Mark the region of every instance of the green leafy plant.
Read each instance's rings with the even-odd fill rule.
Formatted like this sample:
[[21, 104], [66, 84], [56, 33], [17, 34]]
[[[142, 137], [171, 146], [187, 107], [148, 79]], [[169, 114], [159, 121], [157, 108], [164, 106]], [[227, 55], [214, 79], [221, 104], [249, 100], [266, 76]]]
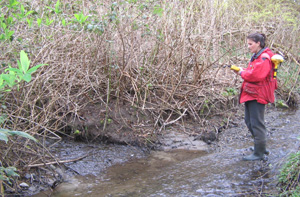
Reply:
[[[30, 68], [30, 61], [27, 55], [24, 51], [20, 51], [20, 59], [18, 62], [18, 68], [14, 68], [10, 67], [4, 71], [7, 73], [2, 73], [0, 76], [0, 93], [11, 91], [11, 88], [18, 85], [21, 81], [25, 81], [27, 82], [31, 81], [31, 74], [35, 72], [37, 69], [46, 64], [40, 64]], [[0, 141], [4, 141], [6, 144], [8, 141], [10, 136], [18, 136], [26, 138], [34, 141], [37, 142], [37, 139], [25, 132], [21, 131], [12, 131], [7, 129], [1, 128], [0, 129]], [[1, 181], [8, 181], [9, 183], [10, 178], [13, 177], [20, 176], [16, 173], [17, 169], [14, 167], [6, 167], [0, 166], [0, 177], [1, 193], [4, 197], [3, 186], [3, 182]], [[0, 124], [4, 124], [6, 115], [1, 114], [0, 119]]]
[[21, 3], [16, 0], [9, 0], [9, 4], [7, 6], [8, 8], [13, 9], [17, 9], [17, 6]]
[[23, 5], [20, 5], [20, 10], [19, 8], [20, 12], [18, 13], [13, 14], [15, 13], [12, 14], [16, 17], [16, 18], [20, 20], [26, 18], [26, 17], [34, 12], [33, 10], [27, 11], [25, 9]]
[[279, 99], [280, 100], [276, 100], [275, 105], [276, 107], [281, 108], [289, 108], [289, 107], [283, 100]]
[[299, 181], [300, 171], [300, 150], [299, 152], [291, 154], [282, 169], [281, 169], [278, 181], [281, 190], [280, 192], [280, 196], [299, 196], [300, 192], [300, 185]]
[[31, 19], [27, 17], [31, 14], [35, 12], [32, 10], [27, 11], [25, 7], [19, 2], [15, 0], [9, 0], [8, 5], [7, 3], [4, 7], [0, 7], [0, 8], [5, 10], [6, 9], [7, 10], [2, 13], [6, 13], [0, 16], [0, 29], [2, 29], [0, 36], [0, 40], [5, 41], [9, 40], [10, 41], [14, 40], [13, 39], [13, 34], [16, 32], [12, 30], [17, 22], [24, 20], [26, 20], [30, 28], [32, 25], [32, 19]]
[[45, 7], [51, 10], [57, 14], [61, 13], [62, 11], [60, 9], [60, 1], [58, 0], [57, 1], [55, 5], [55, 8], [52, 8], [47, 6]]
[[5, 129], [0, 129], [0, 140], [5, 141], [7, 143], [8, 141], [8, 137], [11, 136], [20, 136], [25, 138], [30, 139], [36, 142], [37, 142], [37, 141], [34, 137], [30, 135], [25, 132], [19, 131], [12, 131]]
[[200, 115], [204, 115], [204, 112], [209, 109], [209, 100], [205, 100], [202, 104], [201, 106]]
[[[31, 74], [35, 72], [37, 69], [46, 64], [40, 64], [33, 67], [29, 69], [30, 65], [30, 61], [28, 58], [27, 54], [22, 50], [20, 53], [20, 59], [18, 62], [18, 68], [13, 68], [11, 67], [5, 70], [8, 73], [2, 73], [0, 76], [0, 93], [2, 92], [6, 92], [11, 91], [11, 87], [17, 86], [22, 81], [30, 82], [31, 80]], [[25, 132], [19, 131], [12, 131], [5, 129], [0, 128], [0, 140], [7, 142], [8, 140], [8, 136], [12, 136], [16, 135], [21, 136], [35, 141], [37, 140]], [[5, 115], [1, 115], [1, 119], [0, 124], [2, 124], [3, 123], [5, 119]]]
[[0, 167], [0, 180], [5, 181], [9, 181], [9, 178], [12, 177], [17, 177], [20, 175], [16, 173], [17, 169], [14, 167], [10, 167], [4, 168], [6, 167]]
[[[40, 64], [33, 67], [29, 69], [30, 65], [30, 61], [28, 58], [27, 54], [22, 50], [20, 53], [20, 60], [18, 60], [18, 68], [14, 68], [10, 67], [6, 69], [6, 73], [2, 73], [0, 76], [0, 93], [2, 92], [6, 92], [11, 91], [11, 88], [18, 85], [21, 81], [25, 81], [27, 82], [31, 81], [31, 74], [35, 72], [37, 69], [46, 64]], [[8, 136], [18, 135], [35, 141], [37, 140], [25, 132], [19, 131], [12, 131], [5, 129], [0, 128], [0, 140], [7, 142], [8, 140]], [[1, 115], [1, 119], [0, 123], [2, 124], [5, 120], [4, 115]]]
[[26, 19], [29, 27], [30, 29], [32, 26], [32, 19], [28, 18]]
[[74, 133], [74, 135], [80, 135], [81, 133], [77, 128]]
[[68, 24], [66, 24], [66, 20], [64, 19], [62, 19], [62, 24], [64, 27]]
[[83, 16], [85, 15], [81, 12], [78, 14], [74, 14], [75, 18], [75, 22], [76, 21], [82, 25], [84, 24], [88, 17], [89, 16]]
[[117, 2], [113, 2], [110, 8], [110, 13], [107, 14], [108, 17], [110, 22], [113, 22], [117, 24], [119, 23], [118, 15], [117, 11], [116, 7], [117, 9], [118, 4]]
[[7, 23], [3, 22], [4, 21], [4, 17], [0, 17], [0, 27], [3, 31], [2, 32], [4, 33], [0, 34], [0, 40], [12, 40], [12, 37], [14, 33], [14, 31], [10, 30], [8, 26], [7, 27]]
[[159, 6], [155, 6], [153, 12], [154, 15], [158, 15], [158, 16], [162, 17], [164, 11], [163, 8], [162, 8]]
[[37, 23], [39, 27], [40, 27], [42, 23], [42, 19], [41, 18], [37, 18]]
[[233, 96], [238, 94], [238, 91], [234, 88], [226, 88], [226, 91], [221, 94], [224, 96]]
[[52, 20], [47, 17], [46, 20], [45, 24], [46, 26], [50, 26], [54, 21], [55, 20]]
[[[2, 73], [0, 76], [0, 90], [2, 90], [7, 86], [9, 86], [11, 88], [14, 86], [18, 85], [18, 83], [24, 80], [24, 81], [29, 82], [31, 81], [31, 74], [35, 72], [37, 69], [46, 64], [40, 64], [33, 67], [29, 69], [30, 65], [30, 61], [28, 58], [27, 54], [22, 50], [20, 53], [20, 60], [18, 60], [18, 68], [14, 68], [10, 67], [5, 70], [6, 71], [8, 71], [8, 73]], [[10, 91], [10, 89], [7, 89], [3, 91]]]

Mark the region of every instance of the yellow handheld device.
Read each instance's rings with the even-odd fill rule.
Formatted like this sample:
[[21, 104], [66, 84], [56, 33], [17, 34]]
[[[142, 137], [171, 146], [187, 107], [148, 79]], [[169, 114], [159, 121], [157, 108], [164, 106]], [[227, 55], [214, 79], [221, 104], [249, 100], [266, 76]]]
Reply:
[[234, 65], [232, 65], [231, 64], [230, 69], [236, 71], [240, 71], [240, 68]]
[[226, 65], [223, 67], [228, 67], [232, 70], [237, 71], [237, 72], [240, 71], [240, 67], [238, 67], [234, 65]]

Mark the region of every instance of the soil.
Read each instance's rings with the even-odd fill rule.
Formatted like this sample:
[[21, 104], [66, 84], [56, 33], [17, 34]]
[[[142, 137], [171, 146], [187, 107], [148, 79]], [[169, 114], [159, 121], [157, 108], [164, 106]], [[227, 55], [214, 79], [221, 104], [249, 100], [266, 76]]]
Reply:
[[92, 142], [102, 142], [127, 145], [141, 146], [153, 149], [157, 149], [161, 138], [167, 134], [168, 135], [170, 130], [176, 130], [189, 136], [193, 136], [205, 142], [209, 143], [217, 139], [217, 134], [229, 126], [229, 120], [224, 123], [224, 118], [227, 118], [233, 121], [233, 114], [235, 114], [239, 111], [238, 107], [233, 107], [222, 114], [217, 115], [213, 117], [206, 116], [202, 117], [202, 122], [187, 114], [183, 117], [177, 120], [177, 115], [170, 117], [169, 111], [162, 115], [164, 120], [170, 119], [171, 124], [167, 126], [163, 126], [158, 120], [154, 119], [152, 115], [146, 110], [142, 110], [128, 104], [122, 103], [117, 103], [117, 101], [111, 101], [109, 108], [109, 115], [106, 114], [106, 110], [102, 103], [97, 103], [89, 104], [77, 114], [79, 118], [70, 117], [68, 121], [67, 119], [68, 125], [65, 132], [79, 141]]

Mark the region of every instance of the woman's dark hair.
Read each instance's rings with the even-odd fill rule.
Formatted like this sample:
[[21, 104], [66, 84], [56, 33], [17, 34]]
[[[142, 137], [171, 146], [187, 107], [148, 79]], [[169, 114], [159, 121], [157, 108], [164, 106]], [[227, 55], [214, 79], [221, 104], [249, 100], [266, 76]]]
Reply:
[[266, 38], [265, 34], [258, 33], [254, 33], [249, 35], [248, 34], [247, 39], [249, 39], [257, 43], [260, 42], [260, 46], [261, 48], [265, 48], [266, 42]]

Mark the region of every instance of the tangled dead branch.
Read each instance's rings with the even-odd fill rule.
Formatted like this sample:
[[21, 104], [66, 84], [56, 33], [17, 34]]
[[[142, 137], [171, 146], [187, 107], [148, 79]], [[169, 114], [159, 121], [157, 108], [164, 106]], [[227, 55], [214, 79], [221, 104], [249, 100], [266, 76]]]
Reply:
[[[207, 1], [192, 1], [188, 2], [176, 1], [167, 5], [161, 5], [164, 12], [156, 14], [148, 10], [156, 8], [153, 4], [143, 8], [127, 4], [113, 5], [109, 2], [105, 5], [93, 5], [100, 8], [92, 11], [96, 13], [89, 23], [106, 24], [104, 31], [90, 31], [86, 28], [73, 24], [67, 28], [58, 23], [48, 26], [39, 26], [17, 33], [18, 40], [26, 40], [26, 45], [32, 64], [42, 63], [49, 64], [38, 71], [31, 83], [20, 86], [20, 91], [14, 91], [4, 95], [6, 109], [1, 112], [7, 114], [7, 120], [2, 126], [6, 128], [25, 131], [35, 135], [42, 139], [55, 139], [60, 140], [62, 136], [85, 139], [89, 141], [98, 139], [125, 143], [144, 144], [155, 140], [157, 135], [162, 133], [167, 126], [184, 125], [192, 121], [198, 125], [199, 130], [190, 132], [199, 134], [211, 130], [215, 131], [215, 127], [207, 127], [207, 119], [214, 115], [232, 116], [228, 111], [237, 107], [238, 91], [241, 81], [229, 70], [222, 68], [223, 64], [236, 64], [240, 66], [246, 65], [248, 60], [244, 40], [249, 31], [264, 31], [269, 36], [271, 47], [279, 49], [275, 42], [283, 44], [286, 39], [293, 49], [299, 52], [299, 42], [294, 42], [299, 36], [299, 31], [293, 29], [289, 35], [285, 32], [292, 27], [282, 25], [284, 21], [271, 24], [272, 28], [266, 29], [264, 25], [240, 15], [242, 7], [233, 5], [226, 8], [221, 1], [214, 5]], [[6, 63], [17, 58], [13, 52], [23, 49], [16, 38], [8, 48], [1, 43], [1, 61]], [[44, 2], [33, 1], [31, 5], [37, 7], [37, 12], [43, 12]], [[69, 11], [64, 1], [65, 14], [76, 12], [76, 6]], [[27, 27], [22, 21], [16, 29]], [[107, 16], [104, 21], [97, 21], [103, 15]], [[8, 159], [7, 155], [2, 155], [2, 159]], [[37, 158], [32, 164], [40, 163]], [[181, 10], [179, 14], [171, 10]], [[48, 154], [44, 161], [51, 158]], [[118, 13], [111, 13], [112, 8]], [[36, 154], [42, 157], [42, 153], [37, 152]], [[300, 59], [295, 55], [294, 60]], [[293, 75], [292, 80], [298, 77]]]

